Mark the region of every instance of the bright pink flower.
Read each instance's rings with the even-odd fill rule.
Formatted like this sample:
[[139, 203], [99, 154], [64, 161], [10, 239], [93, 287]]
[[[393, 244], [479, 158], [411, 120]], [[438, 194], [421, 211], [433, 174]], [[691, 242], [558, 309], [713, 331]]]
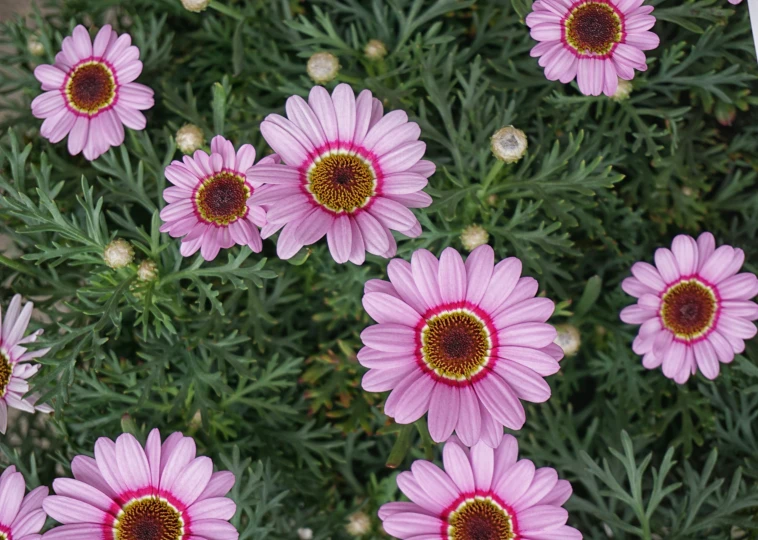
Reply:
[[52, 485], [56, 494], [47, 498], [43, 505], [48, 515], [62, 524], [44, 534], [44, 540], [194, 540], [202, 538], [217, 540], [237, 540], [239, 535], [234, 526], [228, 522], [236, 512], [236, 504], [225, 496], [233, 486], [236, 477], [228, 471], [213, 473], [213, 463], [209, 457], [196, 457], [196, 447], [193, 439], [174, 432], [162, 445], [159, 431], [155, 428], [150, 434], [144, 449], [132, 434], [123, 434], [114, 442], [107, 438], [99, 438], [95, 445], [95, 458], [76, 456], [72, 462], [73, 479], [57, 478]]
[[431, 198], [422, 191], [435, 168], [431, 162], [422, 160], [426, 145], [419, 140], [420, 128], [401, 109], [383, 115], [382, 104], [366, 89], [356, 99], [350, 86], [340, 83], [331, 95], [320, 85], [311, 90], [308, 103], [299, 96], [291, 96], [286, 103], [287, 119], [275, 114], [269, 115], [261, 125], [261, 131], [268, 144], [282, 157], [283, 163], [254, 168], [248, 172], [248, 180], [266, 183], [251, 199], [251, 204], [266, 205], [268, 225], [262, 231], [264, 239], [282, 228], [276, 251], [282, 259], [292, 258], [302, 246], [313, 244], [325, 235], [334, 261], [363, 264], [366, 252], [389, 258], [396, 253], [396, 242], [390, 230], [396, 230], [411, 238], [421, 234], [420, 224], [409, 208], [422, 208], [431, 205]]
[[5, 433], [7, 428], [8, 407], [31, 413], [38, 411], [48, 413], [53, 411], [48, 405], [36, 405], [37, 395], [33, 394], [26, 398], [22, 397], [29, 392], [29, 385], [27, 380], [37, 373], [41, 366], [29, 361], [47, 353], [50, 349], [40, 349], [33, 351], [27, 351], [23, 345], [35, 342], [43, 330], [40, 330], [24, 337], [33, 309], [33, 304], [29, 301], [21, 310], [21, 296], [15, 294], [3, 318], [1, 308], [0, 315], [0, 433]]
[[472, 445], [481, 440], [493, 448], [502, 440], [503, 428], [520, 429], [525, 421], [525, 411], [520, 401], [545, 402], [552, 393], [543, 377], [557, 372], [564, 352], [553, 343], [557, 331], [546, 322], [554, 310], [554, 303], [546, 298], [534, 298], [539, 286], [532, 277], [520, 277], [522, 266], [518, 258], [508, 258], [495, 265], [493, 248], [484, 245], [475, 249], [464, 263], [457, 250], [447, 247], [439, 260], [427, 250], [414, 251], [411, 263], [395, 258], [388, 265], [389, 282], [373, 279], [366, 283], [363, 305], [371, 317], [379, 323], [364, 330], [361, 335], [364, 346], [358, 354], [359, 363], [371, 370], [363, 377], [363, 389], [373, 392], [393, 391], [386, 400], [384, 412], [401, 424], [413, 423], [428, 411], [429, 432], [436, 442], [443, 442], [455, 431], [465, 444]]
[[38, 540], [40, 537], [39, 533], [45, 523], [47, 517], [41, 506], [49, 491], [47, 487], [38, 487], [24, 496], [25, 490], [25, 482], [22, 474], [16, 471], [15, 466], [9, 466], [0, 476], [0, 538], [4, 540]]
[[397, 478], [398, 487], [412, 502], [392, 502], [382, 506], [378, 514], [387, 533], [398, 539], [449, 540], [506, 539], [511, 540], [581, 540], [582, 534], [577, 530], [566, 525], [569, 513], [561, 506], [571, 497], [572, 489], [568, 481], [559, 479], [556, 471], [550, 467], [536, 469], [533, 462], [527, 459], [517, 460], [518, 444], [514, 437], [506, 435], [495, 450], [482, 443], [475, 445], [470, 451], [452, 440], [445, 445], [443, 453], [444, 470], [427, 461], [419, 460], [414, 462], [410, 471], [402, 472]]
[[649, 369], [662, 368], [664, 375], [682, 384], [699, 369], [707, 379], [713, 379], [719, 374], [719, 362], [730, 363], [735, 354], [744, 351], [744, 340], [756, 336], [756, 326], [749, 321], [758, 319], [758, 305], [751, 301], [758, 293], [758, 278], [752, 273], [738, 273], [744, 262], [744, 251], [725, 245], [715, 248], [715, 238], [707, 232], [700, 235], [696, 242], [691, 236], [681, 235], [674, 238], [671, 250], [660, 247], [655, 254], [655, 267], [642, 261], [631, 266], [634, 277], [626, 278], [622, 284], [623, 290], [638, 299], [637, 303], [622, 310], [620, 316], [623, 321], [630, 324], [642, 324], [632, 346], [634, 352], [643, 356], [643, 365]]
[[120, 146], [124, 140], [124, 126], [140, 131], [146, 127], [146, 119], [140, 111], [154, 106], [153, 90], [141, 84], [133, 82], [142, 72], [142, 63], [139, 59], [139, 49], [131, 44], [130, 34], [119, 35], [108, 25], [103, 26], [93, 42], [85, 28], [79, 24], [71, 35], [62, 41], [62, 50], [56, 56], [55, 65], [39, 65], [33, 73], [42, 84], [43, 93], [32, 101], [32, 111], [35, 117], [45, 119], [39, 133], [53, 143], [59, 142], [69, 134], [68, 149], [73, 156], [83, 151], [86, 159], [94, 160], [113, 146]]
[[527, 16], [526, 23], [531, 29], [531, 36], [540, 43], [532, 49], [531, 56], [540, 57], [539, 65], [544, 67], [547, 79], [567, 83], [576, 78], [581, 92], [586, 95], [598, 95], [603, 92], [610, 97], [615, 93], [619, 79], [631, 80], [634, 76], [634, 70], [645, 71], [647, 67], [645, 54], [641, 51], [655, 49], [659, 44], [659, 36], [649, 31], [657, 20], [649, 14], [654, 10], [652, 6], [642, 5], [643, 0], [536, 0], [533, 4], [533, 12]]
[[248, 207], [247, 201], [260, 184], [246, 178], [246, 173], [252, 166], [254, 171], [259, 167], [278, 163], [278, 155], [264, 157], [254, 168], [255, 150], [250, 144], [243, 145], [236, 153], [232, 143], [221, 136], [215, 136], [211, 144], [211, 155], [198, 149], [192, 157], [184, 156], [183, 162], [173, 161], [165, 170], [166, 177], [174, 186], [164, 189], [163, 197], [169, 204], [161, 211], [160, 216], [164, 222], [160, 230], [174, 237], [184, 236], [180, 250], [183, 256], [189, 256], [200, 250], [204, 260], [213, 260], [221, 248], [227, 249], [236, 244], [249, 246], [254, 252], [261, 252], [262, 242], [258, 227], [266, 223], [264, 209], [257, 207]]

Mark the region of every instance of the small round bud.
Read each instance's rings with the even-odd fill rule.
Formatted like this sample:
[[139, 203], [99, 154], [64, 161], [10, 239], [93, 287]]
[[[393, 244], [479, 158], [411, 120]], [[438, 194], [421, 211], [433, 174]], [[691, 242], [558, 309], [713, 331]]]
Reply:
[[128, 265], [133, 261], [134, 255], [134, 250], [129, 242], [118, 237], [107, 245], [103, 253], [103, 257], [107, 265], [114, 269], [122, 268]]
[[176, 144], [180, 151], [186, 154], [191, 154], [203, 146], [205, 142], [204, 134], [200, 128], [193, 124], [186, 124], [176, 131], [175, 140]]
[[683, 195], [688, 196], [686, 197], [691, 197], [694, 193], [693, 189], [688, 186], [684, 186], [681, 190]]
[[382, 41], [375, 39], [371, 39], [366, 45], [364, 49], [364, 53], [366, 57], [372, 60], [379, 60], [383, 58], [387, 55], [387, 50], [385, 45]]
[[210, 0], [180, 0], [185, 9], [189, 10], [187, 11], [198, 13], [203, 11], [210, 5]]
[[351, 514], [348, 518], [348, 524], [346, 525], [346, 529], [349, 534], [353, 536], [362, 536], [368, 533], [371, 529], [371, 518], [365, 513], [361, 511]]
[[36, 35], [33, 34], [28, 37], [27, 42], [27, 47], [30, 53], [34, 56], [43, 56], [45, 52], [44, 45], [41, 43]]
[[158, 275], [158, 268], [155, 262], [148, 260], [143, 260], [140, 264], [137, 270], [137, 276], [140, 281], [148, 282], [156, 279]]
[[328, 52], [320, 52], [312, 55], [307, 62], [307, 72], [311, 79], [318, 84], [326, 83], [332, 80], [337, 76], [339, 69], [339, 62], [337, 57]]
[[519, 161], [524, 155], [527, 149], [528, 143], [526, 135], [523, 131], [512, 126], [507, 126], [497, 131], [491, 138], [491, 150], [496, 157], [506, 163], [513, 163]]
[[299, 540], [312, 540], [313, 536], [313, 531], [309, 528], [300, 528], [296, 530], [298, 535]]
[[200, 410], [197, 410], [190, 421], [188, 426], [191, 430], [196, 431], [202, 426], [202, 415]]
[[581, 341], [581, 336], [578, 329], [574, 326], [570, 324], [560, 324], [555, 326], [557, 333], [554, 343], [558, 345], [563, 349], [565, 356], [569, 357], [576, 355], [580, 347]]
[[489, 234], [484, 228], [479, 225], [474, 224], [467, 227], [463, 230], [460, 239], [465, 249], [472, 251], [476, 248], [487, 243], [489, 239]]
[[632, 91], [633, 87], [632, 82], [619, 78], [618, 83], [617, 89], [611, 97], [612, 100], [619, 102], [628, 99]]
[[734, 105], [729, 104], [721, 102], [717, 102], [715, 109], [715, 115], [718, 122], [720, 125], [727, 127], [732, 125], [736, 117], [736, 109]]

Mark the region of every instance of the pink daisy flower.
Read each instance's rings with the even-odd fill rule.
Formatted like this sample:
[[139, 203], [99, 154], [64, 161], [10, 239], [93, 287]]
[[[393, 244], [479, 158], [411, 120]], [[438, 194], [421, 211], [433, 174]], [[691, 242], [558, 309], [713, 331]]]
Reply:
[[42, 504], [48, 515], [62, 524], [44, 534], [44, 540], [201, 540], [237, 540], [238, 532], [228, 521], [236, 512], [236, 504], [225, 496], [235, 483], [234, 475], [228, 471], [214, 473], [211, 458], [197, 457], [194, 439], [175, 432], [162, 445], [159, 431], [155, 428], [150, 434], [144, 449], [131, 434], [123, 434], [114, 442], [107, 438], [99, 438], [95, 445], [95, 458], [77, 455], [71, 463], [75, 479], [59, 478], [54, 481], [53, 488], [56, 494], [48, 497]]
[[22, 397], [29, 391], [28, 380], [39, 371], [41, 365], [29, 361], [47, 353], [50, 349], [41, 349], [33, 351], [27, 351], [23, 344], [34, 343], [42, 333], [42, 329], [24, 337], [33, 309], [33, 303], [29, 302], [21, 310], [21, 295], [15, 295], [11, 301], [4, 318], [0, 307], [0, 433], [4, 434], [7, 428], [8, 412], [8, 407], [31, 413], [38, 411], [48, 413], [53, 411], [48, 405], [35, 405], [38, 395], [34, 394], [26, 398]]
[[25, 482], [22, 474], [16, 471], [15, 466], [9, 466], [0, 476], [0, 540], [38, 540], [42, 537], [38, 534], [44, 525], [47, 517], [41, 506], [49, 491], [47, 487], [38, 487], [24, 496], [25, 490]]
[[491, 447], [499, 446], [503, 436], [503, 426], [518, 430], [525, 423], [525, 411], [520, 401], [545, 402], [552, 393], [543, 377], [557, 372], [564, 352], [553, 342], [557, 331], [546, 322], [554, 310], [554, 303], [546, 298], [534, 298], [539, 286], [532, 277], [520, 277], [522, 265], [518, 258], [508, 258], [495, 265], [493, 248], [484, 245], [475, 249], [464, 263], [459, 253], [451, 248], [445, 249], [439, 261], [427, 250], [414, 251], [411, 263], [395, 258], [388, 265], [389, 282], [373, 279], [366, 283], [363, 305], [371, 317], [379, 323], [364, 330], [361, 335], [364, 346], [358, 354], [358, 362], [369, 369], [362, 381], [363, 389], [373, 392], [391, 391], [383, 411], [401, 424], [413, 423], [427, 412], [430, 435], [437, 442], [445, 441], [455, 431], [465, 445], [473, 445], [481, 439]]
[[289, 97], [286, 104], [287, 119], [272, 113], [261, 123], [261, 132], [268, 143], [282, 158], [283, 163], [258, 167], [248, 171], [248, 180], [269, 184], [252, 196], [251, 204], [266, 205], [268, 225], [262, 230], [264, 239], [282, 228], [276, 251], [281, 259], [291, 258], [301, 247], [314, 243], [326, 235], [329, 248], [335, 261], [363, 264], [366, 252], [389, 258], [396, 253], [396, 242], [390, 230], [396, 230], [412, 238], [421, 234], [420, 224], [409, 208], [422, 208], [431, 205], [431, 197], [422, 191], [435, 168], [433, 163], [421, 159], [425, 151], [425, 143], [419, 141], [420, 129], [401, 109], [384, 114], [381, 102], [366, 89], [356, 98], [350, 86], [340, 83], [331, 95], [320, 85], [311, 90], [308, 102], [298, 96]]
[[146, 127], [146, 119], [140, 111], [151, 108], [154, 104], [152, 88], [133, 82], [140, 74], [143, 66], [139, 58], [139, 49], [131, 44], [130, 34], [119, 35], [108, 25], [103, 26], [93, 41], [84, 26], [78, 25], [71, 35], [62, 41], [62, 50], [56, 56], [55, 65], [40, 65], [33, 72], [42, 85], [43, 93], [32, 101], [32, 111], [35, 117], [45, 119], [39, 134], [56, 144], [68, 135], [68, 150], [74, 156], [83, 151], [85, 159], [94, 160], [113, 146], [120, 146], [124, 140], [124, 126], [140, 131]]
[[382, 506], [378, 514], [387, 533], [398, 539], [449, 540], [470, 540], [487, 539], [510, 540], [579, 540], [583, 537], [579, 531], [566, 525], [569, 513], [561, 506], [571, 497], [572, 489], [568, 481], [559, 479], [556, 471], [550, 467], [536, 469], [533, 462], [527, 459], [517, 460], [518, 444], [514, 437], [506, 435], [495, 450], [480, 442], [469, 450], [452, 440], [445, 445], [443, 452], [444, 470], [425, 460], [414, 461], [410, 471], [400, 473], [397, 478], [398, 487], [412, 502], [392, 502]]
[[664, 375], [682, 384], [699, 369], [707, 379], [713, 379], [719, 374], [719, 362], [730, 363], [735, 355], [744, 351], [744, 340], [756, 336], [756, 326], [749, 321], [758, 319], [758, 305], [750, 300], [758, 294], [758, 278], [752, 273], [737, 273], [743, 265], [745, 255], [743, 250], [724, 245], [716, 249], [713, 235], [707, 232], [700, 235], [696, 242], [691, 236], [681, 235], [674, 238], [671, 249], [659, 248], [655, 254], [655, 266], [642, 262], [635, 263], [631, 270], [634, 277], [626, 278], [622, 283], [623, 290], [638, 299], [637, 303], [622, 310], [620, 316], [625, 323], [642, 325], [632, 347], [635, 353], [643, 356], [643, 365], [649, 369], [662, 368]]
[[629, 80], [634, 78], [634, 70], [645, 71], [647, 67], [645, 54], [641, 51], [655, 49], [659, 44], [659, 36], [649, 31], [657, 20], [649, 14], [653, 11], [653, 6], [642, 6], [643, 0], [536, 0], [533, 5], [533, 12], [527, 16], [526, 23], [531, 29], [531, 36], [540, 43], [532, 49], [531, 56], [540, 57], [539, 65], [545, 68], [545, 74], [548, 80], [559, 80], [564, 84], [576, 79], [582, 94], [596, 96], [603, 92], [608, 96], [613, 96], [618, 85], [618, 78]]
[[164, 223], [160, 230], [168, 233], [173, 237], [183, 237], [180, 251], [183, 256], [189, 256], [200, 250], [203, 258], [209, 261], [214, 259], [221, 248], [227, 249], [236, 244], [249, 246], [256, 253], [262, 250], [262, 241], [258, 227], [266, 224], [265, 211], [261, 207], [248, 206], [247, 202], [261, 183], [246, 178], [246, 171], [276, 164], [279, 160], [277, 155], [267, 156], [253, 168], [256, 152], [250, 144], [243, 145], [236, 153], [232, 143], [221, 136], [215, 136], [211, 144], [211, 155], [198, 149], [192, 157], [184, 156], [183, 162], [173, 161], [165, 170], [166, 178], [174, 185], [165, 189], [163, 195], [168, 204], [159, 214]]

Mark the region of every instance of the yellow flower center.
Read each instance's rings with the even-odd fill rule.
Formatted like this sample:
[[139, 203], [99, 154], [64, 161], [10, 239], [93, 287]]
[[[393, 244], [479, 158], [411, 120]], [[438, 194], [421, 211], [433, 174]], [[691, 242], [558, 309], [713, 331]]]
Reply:
[[184, 523], [180, 513], [176, 508], [164, 499], [152, 496], [148, 496], [127, 503], [119, 514], [114, 525], [114, 540], [182, 540], [184, 533]]
[[247, 201], [253, 192], [244, 178], [234, 173], [227, 171], [223, 171], [204, 180], [195, 193], [195, 205], [200, 216], [206, 221], [222, 226], [226, 226], [245, 216], [248, 212]]
[[70, 73], [65, 89], [68, 104], [74, 109], [80, 113], [92, 116], [102, 109], [111, 105], [114, 101], [116, 85], [113, 73], [109, 67], [102, 62], [93, 60], [79, 65]]
[[567, 43], [579, 53], [585, 55], [604, 55], [609, 53], [615, 44], [621, 42], [623, 25], [619, 14], [612, 6], [604, 2], [591, 0], [574, 8], [564, 22], [565, 39]]
[[422, 357], [427, 366], [439, 376], [459, 381], [469, 379], [486, 365], [492, 345], [489, 332], [484, 322], [468, 310], [460, 309], [432, 316], [421, 331]]
[[357, 155], [338, 153], [323, 156], [317, 159], [307, 172], [307, 181], [306, 188], [313, 196], [316, 202], [330, 210], [337, 213], [345, 212], [349, 213], [365, 206], [376, 193], [376, 174], [371, 164]]
[[713, 325], [718, 308], [718, 301], [713, 289], [697, 279], [693, 278], [673, 285], [663, 294], [660, 312], [663, 326], [672, 332], [679, 338], [687, 341], [699, 338], [708, 332]]
[[479, 496], [463, 501], [448, 517], [448, 540], [511, 540], [516, 538], [511, 515], [501, 506], [490, 497]]
[[[9, 357], [0, 349], [0, 398], [2, 398], [5, 394], [8, 383], [9, 384], [10, 380], [13, 370]], [[0, 540], [5, 540], [1, 538], [0, 538]]]

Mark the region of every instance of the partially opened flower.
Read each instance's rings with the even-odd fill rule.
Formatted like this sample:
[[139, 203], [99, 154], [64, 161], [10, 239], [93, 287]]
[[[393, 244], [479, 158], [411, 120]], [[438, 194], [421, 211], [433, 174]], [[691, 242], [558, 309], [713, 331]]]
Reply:
[[21, 295], [14, 295], [4, 316], [0, 307], [0, 433], [5, 433], [7, 428], [8, 412], [8, 407], [31, 413], [37, 411], [49, 413], [53, 410], [47, 405], [36, 405], [37, 395], [25, 396], [29, 391], [28, 379], [37, 373], [41, 366], [30, 361], [47, 353], [50, 349], [40, 349], [28, 352], [24, 345], [35, 342], [42, 331], [40, 330], [24, 337], [33, 309], [33, 305], [30, 301], [21, 309]]
[[660, 41], [657, 35], [649, 31], [657, 20], [649, 14], [653, 11], [653, 6], [643, 5], [643, 0], [536, 0], [533, 4], [533, 12], [527, 16], [526, 23], [531, 29], [531, 37], [540, 42], [531, 51], [532, 57], [540, 57], [539, 65], [545, 68], [545, 74], [548, 79], [568, 83], [576, 77], [581, 93], [596, 96], [602, 93], [613, 97], [618, 84], [618, 79], [631, 80], [634, 76], [634, 70], [645, 71], [647, 67], [644, 51], [657, 48]]
[[464, 263], [457, 250], [447, 247], [439, 260], [427, 250], [414, 251], [411, 263], [396, 258], [387, 265], [390, 282], [378, 280], [367, 281], [363, 304], [370, 316], [379, 323], [364, 330], [361, 335], [364, 346], [358, 354], [359, 363], [371, 370], [363, 377], [363, 389], [374, 392], [392, 390], [385, 403], [385, 413], [401, 424], [413, 423], [428, 411], [429, 432], [436, 442], [443, 442], [455, 431], [465, 444], [472, 445], [481, 439], [491, 447], [497, 446], [503, 437], [503, 428], [520, 429], [525, 421], [525, 411], [520, 401], [545, 402], [552, 393], [543, 377], [557, 372], [563, 352], [554, 342], [556, 330], [546, 322], [554, 310], [554, 303], [546, 298], [534, 298], [538, 288], [537, 282], [531, 277], [521, 278], [521, 262], [515, 258], [508, 258], [495, 265], [493, 248], [485, 245], [475, 249]]
[[261, 183], [247, 179], [245, 172], [252, 168], [278, 163], [278, 156], [267, 156], [254, 167], [255, 149], [249, 144], [243, 145], [236, 153], [232, 143], [219, 135], [212, 140], [210, 156], [202, 150], [197, 150], [192, 157], [184, 155], [183, 162], [173, 161], [165, 170], [166, 178], [174, 185], [165, 189], [163, 195], [168, 204], [159, 215], [164, 222], [160, 232], [167, 232], [173, 237], [183, 237], [180, 251], [183, 256], [189, 256], [200, 250], [204, 260], [213, 260], [221, 249], [227, 249], [236, 244], [249, 246], [254, 252], [261, 252], [262, 242], [258, 227], [266, 224], [265, 213], [261, 207], [248, 207], [247, 202]]
[[226, 496], [235, 482], [234, 474], [225, 471], [213, 473], [213, 463], [209, 457], [197, 457], [194, 439], [175, 432], [162, 444], [157, 428], [150, 433], [144, 449], [131, 434], [123, 434], [114, 442], [107, 438], [99, 438], [95, 445], [95, 459], [79, 455], [71, 462], [74, 479], [58, 478], [53, 482], [55, 494], [45, 500], [44, 507], [49, 516], [62, 524], [45, 533], [44, 540], [98, 539], [137, 540], [236, 540], [239, 535], [229, 522], [236, 510], [236, 504]]
[[24, 496], [26, 487], [23, 475], [16, 471], [15, 466], [8, 466], [0, 476], [0, 540], [38, 540], [40, 537], [39, 533], [45, 523], [47, 517], [41, 506], [49, 491], [47, 487], [38, 487]]
[[567, 525], [568, 513], [562, 506], [571, 496], [572, 488], [568, 481], [559, 479], [556, 470], [547, 467], [537, 469], [532, 461], [525, 459], [517, 460], [518, 444], [514, 437], [506, 435], [495, 450], [480, 442], [469, 450], [453, 441], [446, 443], [443, 452], [444, 471], [429, 461], [419, 460], [414, 462], [410, 471], [402, 472], [397, 478], [398, 487], [412, 502], [392, 502], [382, 506], [378, 514], [387, 533], [398, 539], [450, 540], [580, 540], [583, 534]]
[[674, 238], [671, 249], [659, 248], [655, 254], [655, 266], [642, 262], [635, 263], [631, 270], [634, 277], [626, 278], [622, 284], [623, 290], [638, 299], [637, 303], [622, 310], [620, 316], [625, 323], [642, 324], [632, 346], [634, 352], [643, 356], [643, 365], [649, 369], [662, 368], [664, 375], [682, 384], [699, 369], [707, 379], [713, 379], [718, 375], [720, 362], [728, 363], [745, 348], [744, 340], [755, 337], [757, 329], [751, 321], [758, 319], [758, 305], [751, 301], [758, 293], [758, 278], [752, 273], [737, 273], [743, 265], [745, 256], [743, 250], [725, 245], [715, 248], [715, 238], [707, 232], [700, 235], [696, 242], [691, 236], [681, 235]]
[[390, 230], [396, 230], [412, 238], [421, 234], [420, 224], [409, 208], [428, 207], [432, 199], [422, 191], [435, 168], [431, 162], [422, 160], [426, 145], [419, 140], [420, 128], [401, 109], [384, 114], [381, 103], [366, 89], [356, 98], [350, 86], [340, 83], [331, 95], [322, 87], [313, 87], [307, 102], [298, 96], [291, 96], [286, 102], [287, 119], [275, 114], [269, 115], [261, 125], [261, 132], [268, 143], [282, 158], [283, 163], [256, 167], [247, 172], [249, 181], [267, 183], [249, 201], [254, 205], [266, 205], [268, 225], [262, 230], [264, 238], [282, 229], [277, 246], [278, 257], [289, 260], [302, 246], [314, 243], [326, 235], [329, 249], [336, 262], [362, 264], [366, 252], [389, 258], [396, 253], [396, 242]]
[[124, 140], [124, 126], [137, 130], [145, 129], [146, 120], [141, 111], [154, 106], [153, 90], [133, 81], [141, 74], [143, 65], [139, 58], [139, 49], [131, 44], [130, 34], [119, 35], [108, 25], [103, 26], [93, 41], [84, 26], [78, 25], [72, 35], [63, 39], [61, 52], [57, 53], [54, 65], [40, 65], [34, 70], [35, 77], [41, 82], [44, 93], [32, 101], [32, 111], [35, 117], [45, 119], [39, 134], [56, 144], [68, 135], [68, 150], [73, 156], [83, 152], [86, 159], [94, 160], [113, 146], [120, 146]]

